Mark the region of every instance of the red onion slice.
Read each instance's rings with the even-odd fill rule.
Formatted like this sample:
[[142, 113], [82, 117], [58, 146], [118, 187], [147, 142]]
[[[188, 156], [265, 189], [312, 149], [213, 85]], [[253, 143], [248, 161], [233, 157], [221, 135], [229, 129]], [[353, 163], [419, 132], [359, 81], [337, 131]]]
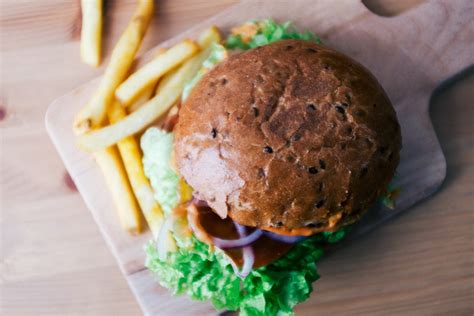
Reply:
[[232, 240], [217, 238], [218, 237], [213, 237], [213, 241], [214, 245], [222, 249], [236, 248], [240, 248], [245, 247], [251, 244], [257, 240], [263, 235], [262, 231], [257, 229], [257, 230], [246, 236], [238, 239], [232, 239]]
[[292, 236], [280, 235], [272, 232], [266, 231], [264, 231], [263, 234], [268, 237], [275, 240], [285, 243], [289, 243], [290, 244], [298, 242], [306, 238], [307, 237], [301, 236]]
[[244, 263], [242, 268], [240, 272], [237, 272], [237, 275], [242, 278], [246, 278], [252, 269], [254, 264], [255, 259], [255, 255], [252, 246], [248, 246], [243, 248], [243, 261]]
[[[252, 246], [246, 246], [242, 249], [243, 255], [243, 265], [241, 270], [239, 271], [237, 267], [233, 261], [231, 261], [231, 263], [235, 273], [241, 278], [246, 278], [252, 269], [255, 261], [255, 255]], [[234, 222], [235, 225], [241, 239], [246, 237], [246, 228], [243, 226], [239, 224]]]
[[237, 223], [238, 222], [234, 222], [234, 224], [240, 237], [242, 237], [246, 236], [246, 227]]

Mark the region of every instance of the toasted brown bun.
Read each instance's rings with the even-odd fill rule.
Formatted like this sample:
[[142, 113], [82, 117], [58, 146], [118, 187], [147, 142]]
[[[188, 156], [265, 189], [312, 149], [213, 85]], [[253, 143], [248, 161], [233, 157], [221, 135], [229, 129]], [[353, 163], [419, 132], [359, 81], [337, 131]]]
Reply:
[[357, 220], [385, 190], [398, 164], [401, 145], [401, 134], [395, 111], [382, 88], [368, 70], [348, 57], [327, 47], [305, 41], [285, 40], [232, 56], [205, 75], [194, 89], [180, 111], [175, 138], [175, 155], [178, 168], [186, 180], [196, 191], [199, 198], [205, 200], [222, 217], [229, 216], [238, 223], [292, 235], [308, 235], [322, 231], [331, 231]]

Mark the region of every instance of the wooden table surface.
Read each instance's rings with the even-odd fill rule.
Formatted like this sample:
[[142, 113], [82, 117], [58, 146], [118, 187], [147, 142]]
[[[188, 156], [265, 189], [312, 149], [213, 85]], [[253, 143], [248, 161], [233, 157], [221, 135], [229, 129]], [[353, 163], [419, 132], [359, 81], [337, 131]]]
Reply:
[[[68, 181], [64, 167], [48, 138], [44, 125], [45, 110], [54, 99], [101, 73], [104, 68], [92, 69], [80, 63], [78, 35], [79, 13], [78, 0], [5, 0], [0, 3], [1, 75], [0, 102], [0, 152], [1, 270], [0, 315], [137, 315], [141, 313], [136, 302], [81, 198]], [[347, 306], [364, 314], [397, 314], [430, 315], [435, 314], [470, 315], [474, 313], [474, 113], [474, 73], [471, 69], [435, 93], [431, 106], [431, 116], [447, 160], [448, 170], [446, 180], [438, 193], [382, 227], [331, 255], [319, 264], [322, 279], [315, 284], [316, 294], [321, 296], [313, 308], [321, 314], [343, 315]], [[144, 43], [145, 50], [231, 5], [236, 0], [158, 0], [153, 25]], [[105, 53], [106, 58], [127, 21], [134, 4], [133, 0], [120, 0], [107, 5]], [[366, 0], [368, 7], [384, 15], [394, 15], [417, 4], [421, 0]], [[335, 304], [331, 302], [331, 295], [343, 295], [348, 291], [372, 292], [371, 297]], [[351, 285], [325, 274], [325, 270], [337, 264], [348, 273], [357, 273], [357, 277], [351, 277]], [[385, 268], [371, 274], [374, 266]]]

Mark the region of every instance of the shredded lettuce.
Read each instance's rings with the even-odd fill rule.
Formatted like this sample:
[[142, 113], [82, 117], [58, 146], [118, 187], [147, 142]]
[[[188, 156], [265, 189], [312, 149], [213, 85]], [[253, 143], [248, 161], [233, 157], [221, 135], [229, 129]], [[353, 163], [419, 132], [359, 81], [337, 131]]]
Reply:
[[337, 232], [328, 232], [317, 234], [299, 243], [282, 258], [266, 266], [253, 270], [243, 281], [235, 274], [229, 261], [223, 252], [217, 249], [211, 252], [209, 246], [193, 238], [193, 246], [189, 248], [181, 248], [176, 252], [168, 253], [164, 260], [160, 259], [156, 246], [153, 242], [149, 242], [145, 247], [147, 255], [146, 265], [153, 273], [161, 285], [171, 290], [173, 294], [186, 294], [192, 299], [204, 301], [211, 301], [216, 309], [240, 310], [240, 315], [294, 315], [293, 306], [307, 299], [312, 291], [312, 283], [318, 279], [319, 275], [316, 268], [316, 262], [323, 256], [323, 244], [338, 242], [345, 236], [349, 228], [343, 228]]
[[260, 21], [252, 21], [245, 23], [241, 26], [234, 29], [231, 35], [226, 39], [226, 47], [230, 49], [240, 49], [245, 50], [269, 44], [278, 41], [286, 39], [294, 39], [314, 41], [319, 44], [321, 42], [318, 36], [309, 31], [301, 32], [295, 29], [291, 22], [287, 22], [280, 24], [270, 19]]
[[166, 216], [169, 215], [171, 211], [178, 203], [180, 198], [179, 191], [179, 176], [170, 166], [173, 144], [173, 134], [157, 128], [149, 128], [141, 138], [141, 146], [143, 153], [143, 164], [145, 174], [149, 180], [154, 192], [154, 198], [161, 206]]

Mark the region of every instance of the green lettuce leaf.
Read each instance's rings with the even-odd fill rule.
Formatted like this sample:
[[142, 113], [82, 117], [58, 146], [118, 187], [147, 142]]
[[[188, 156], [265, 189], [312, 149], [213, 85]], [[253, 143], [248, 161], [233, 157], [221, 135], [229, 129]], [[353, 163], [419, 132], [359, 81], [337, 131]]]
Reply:
[[156, 276], [159, 283], [170, 290], [174, 294], [186, 294], [192, 299], [212, 302], [216, 309], [239, 310], [241, 315], [294, 315], [293, 310], [295, 305], [307, 299], [312, 291], [312, 283], [319, 278], [316, 267], [316, 262], [323, 256], [323, 245], [328, 243], [337, 242], [345, 236], [349, 228], [343, 228], [337, 232], [316, 234], [299, 243], [288, 253], [278, 260], [266, 266], [254, 270], [243, 280], [236, 275], [229, 261], [223, 252], [218, 249], [211, 251], [209, 246], [193, 238], [193, 246], [189, 248], [181, 248], [176, 252], [168, 253], [165, 259], [160, 259], [154, 242], [150, 242], [144, 247], [147, 254], [146, 266]]
[[226, 41], [226, 47], [230, 49], [239, 49], [246, 50], [260, 46], [266, 45], [278, 41], [286, 39], [294, 39], [314, 41], [319, 44], [321, 43], [319, 37], [310, 31], [300, 32], [294, 28], [291, 22], [277, 23], [271, 19], [267, 19], [260, 21], [254, 21], [246, 22], [255, 24], [257, 28], [257, 32], [247, 43], [243, 40], [241, 35], [235, 34], [229, 36]]

